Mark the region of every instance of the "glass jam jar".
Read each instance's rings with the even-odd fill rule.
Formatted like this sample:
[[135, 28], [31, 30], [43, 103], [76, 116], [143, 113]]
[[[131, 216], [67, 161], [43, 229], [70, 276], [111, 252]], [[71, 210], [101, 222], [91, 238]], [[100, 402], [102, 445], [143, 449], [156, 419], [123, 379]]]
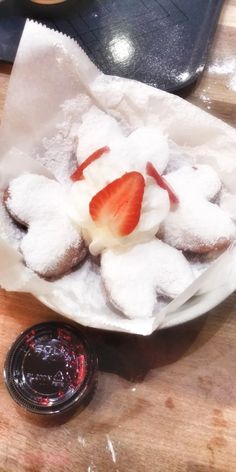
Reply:
[[84, 335], [74, 325], [56, 322], [49, 322], [36, 325], [23, 332], [16, 340], [10, 349], [5, 362], [4, 375], [6, 385], [13, 399], [21, 406], [29, 412], [44, 415], [55, 415], [71, 412], [74, 408], [82, 405], [87, 400], [95, 388], [97, 367], [97, 357]]

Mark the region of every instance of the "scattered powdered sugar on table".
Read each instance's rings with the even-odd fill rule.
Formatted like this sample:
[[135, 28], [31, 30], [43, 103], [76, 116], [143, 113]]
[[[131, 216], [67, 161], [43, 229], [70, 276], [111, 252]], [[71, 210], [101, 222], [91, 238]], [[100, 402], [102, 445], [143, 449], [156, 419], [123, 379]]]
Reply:
[[220, 61], [218, 61], [209, 66], [209, 72], [213, 74], [222, 75], [227, 75], [228, 77], [227, 84], [228, 88], [232, 90], [232, 91], [236, 91], [236, 58], [234, 57], [230, 57], [232, 58], [227, 58]]
[[234, 58], [230, 58], [228, 59], [223, 59], [222, 61], [218, 61], [209, 66], [209, 72], [216, 74], [224, 75], [226, 74], [233, 73], [236, 69], [236, 59]]
[[231, 90], [236, 91], [236, 67], [235, 69], [235, 75], [231, 78], [230, 82], [230, 86]]
[[209, 95], [210, 95], [210, 88], [208, 85], [206, 88], [202, 89], [202, 91], [200, 95], [200, 98], [203, 102], [207, 109], [207, 110], [211, 110], [212, 100]]

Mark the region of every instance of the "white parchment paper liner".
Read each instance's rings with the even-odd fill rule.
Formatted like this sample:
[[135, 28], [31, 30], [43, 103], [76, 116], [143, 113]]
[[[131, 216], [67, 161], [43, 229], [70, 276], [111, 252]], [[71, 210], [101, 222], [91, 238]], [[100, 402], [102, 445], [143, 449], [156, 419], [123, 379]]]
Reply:
[[[161, 127], [174, 142], [186, 149], [188, 155], [198, 162], [211, 164], [219, 174], [222, 181], [230, 193], [230, 206], [236, 209], [236, 132], [231, 127], [178, 97], [137, 82], [102, 74], [74, 41], [41, 25], [28, 21], [24, 31], [11, 77], [1, 129], [0, 142], [0, 190], [4, 190], [11, 179], [25, 171], [40, 173], [52, 177], [49, 171], [35, 161], [30, 157], [42, 151], [42, 139], [55, 134], [57, 125], [63, 118], [61, 107], [66, 100], [73, 99], [80, 93], [88, 95], [97, 106], [116, 117], [132, 129], [140, 125], [149, 124]], [[58, 282], [45, 282], [23, 265], [21, 256], [0, 233], [0, 285], [7, 290], [27, 291], [58, 312], [84, 325], [99, 328], [147, 335], [156, 329], [177, 324], [191, 319], [205, 312], [219, 303], [236, 289], [236, 249], [233, 245], [200, 277], [181, 295], [150, 319], [127, 320], [110, 308], [102, 292], [99, 275], [95, 273], [90, 273], [88, 265], [81, 270], [86, 274], [78, 282], [78, 293], [70, 291], [70, 276]], [[93, 289], [96, 285], [100, 287], [99, 295], [94, 296]]]

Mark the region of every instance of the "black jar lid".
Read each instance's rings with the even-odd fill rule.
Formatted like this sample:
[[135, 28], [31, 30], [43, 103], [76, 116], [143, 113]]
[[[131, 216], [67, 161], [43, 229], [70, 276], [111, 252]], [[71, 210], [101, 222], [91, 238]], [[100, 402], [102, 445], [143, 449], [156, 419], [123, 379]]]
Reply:
[[65, 413], [84, 403], [94, 388], [97, 368], [97, 358], [93, 350], [89, 345], [87, 339], [77, 328], [71, 325], [57, 322], [48, 322], [33, 326], [20, 335], [13, 344], [7, 356], [4, 369], [4, 376], [7, 387], [11, 395], [16, 402], [30, 412], [46, 415]]

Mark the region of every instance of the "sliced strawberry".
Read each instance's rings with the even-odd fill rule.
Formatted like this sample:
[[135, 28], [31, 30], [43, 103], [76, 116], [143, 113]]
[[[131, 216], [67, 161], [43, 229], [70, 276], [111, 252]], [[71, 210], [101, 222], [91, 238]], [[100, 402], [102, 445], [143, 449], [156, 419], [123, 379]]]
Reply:
[[83, 172], [85, 169], [87, 167], [93, 162], [98, 159], [105, 153], [109, 152], [110, 150], [111, 149], [107, 146], [105, 146], [97, 150], [86, 159], [83, 163], [79, 165], [75, 172], [71, 175], [71, 180], [76, 181], [84, 179]]
[[108, 227], [116, 236], [125, 236], [131, 233], [135, 228], [139, 222], [144, 191], [145, 183], [144, 177], [138, 172], [129, 172], [109, 184], [94, 196], [90, 202], [89, 208], [91, 217], [98, 225]]
[[169, 195], [170, 202], [176, 205], [177, 204], [179, 203], [179, 200], [177, 196], [172, 188], [169, 183], [165, 180], [163, 176], [161, 176], [152, 163], [148, 162], [146, 166], [146, 171], [149, 176], [153, 177], [156, 182], [159, 186], [167, 191]]

